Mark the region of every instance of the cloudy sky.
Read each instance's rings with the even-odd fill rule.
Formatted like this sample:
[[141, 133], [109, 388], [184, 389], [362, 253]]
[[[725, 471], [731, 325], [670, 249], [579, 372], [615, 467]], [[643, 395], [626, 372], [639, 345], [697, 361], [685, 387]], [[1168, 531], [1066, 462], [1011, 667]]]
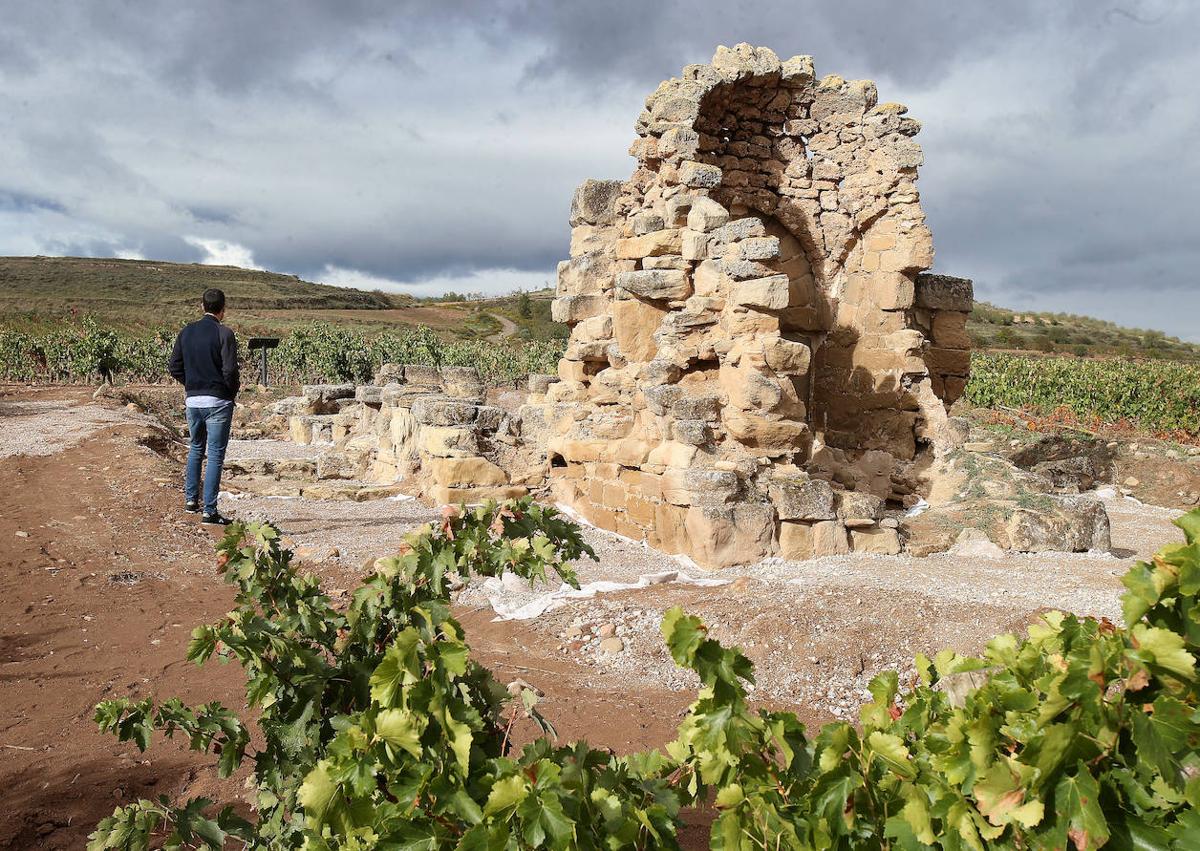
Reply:
[[626, 153], [642, 98], [687, 63], [708, 61], [716, 45], [747, 41], [770, 46], [782, 56], [813, 54], [819, 72], [877, 80], [881, 99], [901, 101], [924, 123], [921, 189], [935, 235], [938, 271], [975, 278], [978, 296], [1009, 307], [1084, 313], [1200, 340], [1200, 239], [1192, 195], [1200, 190], [1200, 48], [1200, 5], [1189, 0], [978, 1], [590, 0], [214, 0], [147, 3], [90, 0], [0, 0], [0, 254], [120, 256], [251, 265], [322, 281], [426, 294], [443, 290], [502, 291], [548, 284], [568, 245], [567, 212], [572, 188], [587, 177], [627, 177], [634, 164]]

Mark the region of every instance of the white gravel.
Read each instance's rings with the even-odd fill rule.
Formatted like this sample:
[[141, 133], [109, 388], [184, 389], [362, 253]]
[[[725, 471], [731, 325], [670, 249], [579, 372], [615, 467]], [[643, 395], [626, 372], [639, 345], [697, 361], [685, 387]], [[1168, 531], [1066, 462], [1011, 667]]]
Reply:
[[155, 424], [151, 418], [127, 410], [116, 410], [92, 404], [79, 405], [68, 401], [18, 401], [0, 400], [0, 459], [18, 455], [43, 456], [55, 454], [112, 425], [131, 422]]

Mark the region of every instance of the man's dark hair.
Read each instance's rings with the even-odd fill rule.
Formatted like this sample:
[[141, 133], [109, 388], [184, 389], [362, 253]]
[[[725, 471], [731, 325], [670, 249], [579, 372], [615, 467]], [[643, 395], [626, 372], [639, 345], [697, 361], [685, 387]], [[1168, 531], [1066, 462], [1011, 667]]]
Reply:
[[209, 288], [203, 294], [202, 301], [205, 313], [218, 314], [225, 308], [225, 295], [222, 290], [215, 288]]

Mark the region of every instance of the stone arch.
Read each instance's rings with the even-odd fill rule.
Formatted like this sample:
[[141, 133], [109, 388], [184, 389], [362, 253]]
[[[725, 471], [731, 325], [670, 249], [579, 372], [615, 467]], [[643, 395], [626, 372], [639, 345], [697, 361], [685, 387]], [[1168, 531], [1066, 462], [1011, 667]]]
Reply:
[[[890, 499], [893, 473], [916, 456], [929, 394], [928, 323], [914, 304], [916, 275], [932, 263], [932, 242], [914, 185], [921, 149], [910, 139], [920, 127], [899, 104], [878, 104], [874, 83], [815, 77], [811, 58], [800, 56], [781, 62], [769, 49], [738, 45], [664, 83], [647, 99], [630, 152], [639, 163], [629, 181], [587, 182], [573, 201], [571, 259], [560, 265], [555, 317], [572, 325], [571, 341], [547, 400], [556, 493], [596, 523], [712, 564], [747, 559], [780, 548], [790, 523], [834, 522], [838, 488]], [[806, 481], [830, 506], [805, 509], [781, 504], [780, 476]], [[844, 528], [832, 538], [850, 542]]]

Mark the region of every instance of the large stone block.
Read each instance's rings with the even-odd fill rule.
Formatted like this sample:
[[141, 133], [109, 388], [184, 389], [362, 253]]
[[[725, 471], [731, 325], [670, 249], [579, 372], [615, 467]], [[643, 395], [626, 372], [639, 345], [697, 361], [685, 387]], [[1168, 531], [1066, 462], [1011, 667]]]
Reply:
[[757, 562], [772, 551], [774, 542], [775, 516], [771, 506], [751, 503], [742, 503], [734, 506], [714, 505], [694, 505], [688, 508], [685, 521], [685, 528], [688, 541], [688, 553], [701, 567], [718, 568]]
[[810, 521], [831, 520], [836, 517], [835, 499], [833, 490], [828, 482], [818, 479], [813, 479], [803, 475], [798, 475], [793, 477], [779, 478], [772, 481], [769, 488], [770, 497], [781, 519]]
[[790, 282], [787, 275], [780, 274], [758, 279], [740, 281], [734, 285], [733, 294], [734, 303], [752, 309], [768, 311], [780, 311], [789, 307], [790, 295]]
[[640, 259], [665, 255], [679, 255], [682, 250], [682, 231], [677, 228], [670, 228], [656, 231], [618, 241], [615, 248], [616, 256], [621, 259]]
[[507, 477], [503, 470], [482, 456], [473, 457], [432, 457], [423, 462], [423, 468], [437, 485], [452, 486], [502, 485], [507, 483]]
[[575, 191], [571, 204], [570, 223], [573, 227], [581, 224], [602, 225], [612, 222], [616, 214], [616, 203], [623, 189], [623, 182], [615, 180], [601, 180], [587, 179]]
[[730, 214], [723, 206], [710, 198], [702, 196], [694, 199], [687, 217], [687, 225], [689, 229], [706, 233], [714, 230], [726, 224], [729, 220]]
[[557, 322], [572, 324], [603, 313], [608, 301], [605, 297], [593, 295], [579, 295], [577, 296], [564, 296], [554, 299], [551, 304], [552, 319]]
[[463, 425], [474, 421], [477, 413], [478, 405], [437, 396], [428, 396], [417, 399], [412, 406], [412, 414], [421, 425], [445, 426]]
[[691, 284], [686, 273], [682, 270], [662, 269], [623, 272], [617, 275], [617, 286], [639, 297], [657, 301], [686, 299], [691, 293]]
[[680, 165], [678, 173], [679, 182], [687, 187], [710, 189], [720, 185], [722, 178], [722, 170], [716, 166], [690, 161], [686, 161]]
[[973, 285], [970, 279], [925, 273], [916, 275], [915, 284], [916, 305], [923, 308], [939, 310], [947, 310], [969, 312], [973, 305]]

